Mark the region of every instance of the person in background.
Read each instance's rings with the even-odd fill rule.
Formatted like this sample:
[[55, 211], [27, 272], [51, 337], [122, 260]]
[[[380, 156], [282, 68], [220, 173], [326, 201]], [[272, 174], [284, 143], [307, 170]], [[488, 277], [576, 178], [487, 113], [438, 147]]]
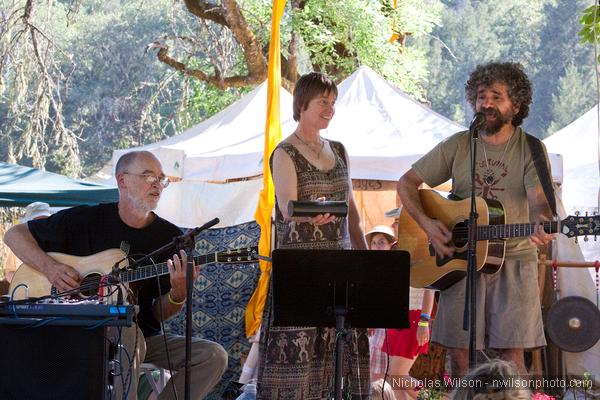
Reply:
[[527, 400], [532, 398], [531, 393], [526, 389], [525, 380], [523, 385], [517, 385], [516, 383], [519, 378], [519, 373], [514, 364], [498, 359], [493, 359], [476, 367], [472, 370], [462, 379], [465, 383], [460, 385], [452, 391], [449, 398], [452, 400], [493, 400], [497, 399], [514, 400]]
[[[275, 215], [275, 227], [277, 248], [298, 249], [367, 249], [357, 207], [354, 201], [347, 153], [342, 143], [325, 139], [321, 135], [321, 131], [327, 128], [335, 113], [337, 88], [333, 81], [324, 74], [314, 72], [302, 76], [296, 83], [293, 96], [293, 116], [298, 123], [296, 130], [278, 145], [270, 159], [276, 198]], [[324, 399], [333, 390], [335, 353], [335, 329], [312, 327], [271, 327], [272, 315], [271, 293], [270, 289], [262, 320], [260, 343], [257, 399]], [[368, 341], [366, 329], [350, 329], [346, 337], [344, 377], [349, 377], [352, 399], [368, 399], [370, 395]], [[288, 202], [295, 200], [317, 201], [324, 198], [328, 200], [346, 201], [348, 205], [347, 217], [336, 217], [326, 213], [311, 217], [293, 217], [288, 214]]]
[[[409, 372], [418, 355], [426, 353], [428, 349], [429, 335], [430, 331], [429, 326], [434, 299], [434, 291], [414, 288], [410, 288], [409, 320], [411, 328], [405, 329], [375, 329], [373, 334], [370, 338], [371, 362], [371, 375], [373, 380], [383, 377], [387, 369], [388, 373], [388, 381], [392, 383], [396, 399], [401, 400], [411, 398], [416, 398], [416, 390], [419, 382], [411, 378]], [[375, 227], [365, 235], [371, 250], [391, 250], [396, 242], [396, 235], [392, 228], [384, 225]], [[389, 367], [386, 368], [388, 356], [389, 356]]]
[[[27, 223], [28, 221], [46, 218], [52, 215], [49, 204], [44, 202], [34, 202], [26, 206], [24, 214], [19, 223]], [[15, 255], [13, 251], [9, 249], [4, 269], [5, 275], [5, 279], [10, 282], [21, 262]]]
[[372, 383], [371, 388], [371, 400], [396, 400], [392, 386], [387, 382], [382, 379], [378, 379]]

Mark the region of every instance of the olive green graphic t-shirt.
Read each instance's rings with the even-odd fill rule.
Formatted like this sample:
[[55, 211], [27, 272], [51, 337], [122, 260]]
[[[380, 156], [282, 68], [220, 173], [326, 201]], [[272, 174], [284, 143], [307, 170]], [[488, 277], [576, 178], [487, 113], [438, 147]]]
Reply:
[[[539, 184], [539, 180], [525, 135], [522, 129], [518, 127], [507, 143], [496, 146], [487, 144], [481, 138], [477, 144], [475, 183], [476, 196], [499, 201], [504, 205], [505, 224], [530, 223], [527, 190]], [[470, 194], [470, 135], [467, 130], [455, 134], [441, 142], [412, 166], [417, 175], [430, 186], [434, 187], [452, 178], [452, 193], [461, 198], [468, 198]], [[506, 240], [506, 259], [533, 260], [537, 259], [536, 248], [528, 243], [527, 238], [511, 238]]]

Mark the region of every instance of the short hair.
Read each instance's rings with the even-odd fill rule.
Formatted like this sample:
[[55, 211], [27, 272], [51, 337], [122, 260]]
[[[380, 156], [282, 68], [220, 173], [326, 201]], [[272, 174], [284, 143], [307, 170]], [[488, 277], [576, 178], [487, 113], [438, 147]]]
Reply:
[[299, 121], [300, 117], [301, 111], [306, 110], [310, 101], [323, 93], [327, 94], [332, 93], [337, 97], [338, 93], [336, 84], [325, 74], [318, 72], [312, 72], [304, 75], [296, 82], [293, 93], [293, 117], [294, 121]]
[[509, 62], [502, 63], [498, 62], [492, 62], [482, 65], [478, 65], [471, 73], [465, 85], [465, 96], [474, 111], [476, 107], [477, 91], [480, 86], [488, 87], [497, 82], [505, 84], [508, 88], [508, 95], [513, 104], [520, 109], [514, 116], [512, 122], [514, 126], [519, 126], [528, 115], [533, 93], [531, 83], [521, 64]]
[[146, 155], [150, 156], [155, 157], [151, 152], [147, 151], [132, 151], [122, 155], [117, 162], [115, 169], [115, 175], [125, 172], [132, 166], [139, 156]]
[[[387, 382], [381, 379], [374, 381], [371, 385], [371, 398], [374, 400], [391, 400], [395, 399], [394, 391], [391, 385]], [[383, 392], [383, 397], [381, 396]]]
[[507, 400], [523, 400], [530, 399], [531, 395], [529, 391], [521, 387], [517, 387], [501, 383], [496, 386], [493, 385], [494, 381], [499, 381], [508, 382], [512, 379], [518, 378], [518, 372], [513, 364], [503, 360], [497, 359], [493, 359], [478, 366], [472, 370], [462, 379], [466, 382], [472, 382], [469, 384], [462, 384], [451, 393], [450, 399], [455, 400], [482, 400], [499, 398], [503, 398]]

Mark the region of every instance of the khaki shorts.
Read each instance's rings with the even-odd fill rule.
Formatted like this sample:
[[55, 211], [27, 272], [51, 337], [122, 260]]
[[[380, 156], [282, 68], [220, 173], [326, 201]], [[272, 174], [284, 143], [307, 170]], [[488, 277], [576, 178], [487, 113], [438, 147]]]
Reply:
[[[513, 348], [531, 349], [546, 345], [543, 327], [538, 282], [538, 270], [536, 261], [505, 260], [504, 265], [496, 274], [477, 274], [476, 285], [477, 318], [476, 323], [476, 349], [491, 348], [504, 349]], [[469, 332], [463, 330], [464, 291], [466, 279], [462, 279], [448, 289], [441, 291], [438, 312], [432, 330], [432, 341], [449, 348], [469, 348]]]

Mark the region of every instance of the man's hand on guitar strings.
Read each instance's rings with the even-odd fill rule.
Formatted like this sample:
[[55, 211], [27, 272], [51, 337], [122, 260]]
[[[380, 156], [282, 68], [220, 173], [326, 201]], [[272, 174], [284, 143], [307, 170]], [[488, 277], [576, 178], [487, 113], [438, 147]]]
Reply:
[[63, 264], [59, 262], [55, 262], [48, 270], [47, 278], [50, 283], [56, 288], [58, 292], [63, 292], [79, 288], [80, 279], [80, 275], [75, 269], [70, 266]]
[[454, 254], [455, 248], [449, 244], [452, 239], [452, 233], [443, 223], [438, 220], [433, 219], [429, 219], [423, 224], [423, 228], [427, 235], [431, 244], [439, 256], [450, 257]]

